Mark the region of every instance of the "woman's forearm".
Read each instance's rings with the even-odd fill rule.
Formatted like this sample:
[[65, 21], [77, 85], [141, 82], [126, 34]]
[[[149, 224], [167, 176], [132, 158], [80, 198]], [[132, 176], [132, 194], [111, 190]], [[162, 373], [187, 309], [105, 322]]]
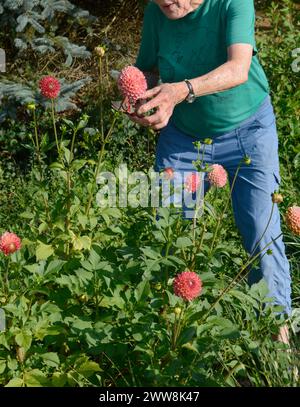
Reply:
[[[187, 78], [191, 83], [193, 87], [195, 95], [198, 97], [202, 96], [216, 93], [221, 92], [239, 85], [247, 81], [248, 79], [248, 71], [242, 67], [235, 61], [228, 61], [214, 70], [205, 75], [195, 78], [191, 79]], [[185, 81], [176, 83], [177, 89], [178, 99], [178, 103], [182, 102], [186, 97], [188, 93], [188, 89]]]

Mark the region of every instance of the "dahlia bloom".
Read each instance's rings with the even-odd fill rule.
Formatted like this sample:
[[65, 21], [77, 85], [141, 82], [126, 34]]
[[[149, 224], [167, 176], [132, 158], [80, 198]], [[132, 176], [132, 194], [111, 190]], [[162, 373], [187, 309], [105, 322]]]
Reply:
[[212, 171], [209, 172], [207, 177], [211, 185], [218, 187], [216, 188], [221, 188], [225, 186], [227, 181], [227, 173], [222, 165], [216, 164], [211, 165]]
[[39, 87], [42, 95], [46, 98], [51, 99], [55, 99], [58, 97], [60, 90], [60, 82], [55, 78], [51, 76], [44, 76], [39, 82]]
[[130, 103], [134, 105], [141, 96], [146, 92], [147, 88], [147, 82], [145, 76], [142, 71], [137, 68], [133, 66], [127, 66], [122, 70], [118, 79], [118, 86], [125, 99], [127, 99]]
[[21, 248], [21, 240], [16, 234], [5, 231], [3, 234], [0, 238], [0, 251], [2, 251], [6, 256], [13, 253]]
[[166, 179], [170, 179], [169, 180], [174, 178], [174, 169], [172, 167], [168, 167], [164, 169], [164, 176]]
[[189, 271], [185, 271], [175, 277], [173, 285], [175, 295], [181, 297], [185, 300], [189, 301], [199, 296], [202, 290], [202, 282], [199, 276], [194, 272]]
[[198, 173], [197, 172], [193, 172], [186, 177], [185, 185], [185, 189], [189, 192], [196, 192], [200, 184], [200, 177]]
[[286, 214], [286, 221], [289, 228], [293, 233], [300, 236], [300, 207], [296, 206], [292, 206], [294, 207], [289, 207]]

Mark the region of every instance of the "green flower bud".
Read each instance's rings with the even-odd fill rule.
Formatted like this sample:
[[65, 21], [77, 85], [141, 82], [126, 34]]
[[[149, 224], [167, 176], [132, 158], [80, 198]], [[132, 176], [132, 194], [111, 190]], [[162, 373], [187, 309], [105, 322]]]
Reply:
[[251, 158], [249, 156], [245, 156], [244, 158], [244, 162], [246, 165], [250, 165], [251, 163]]
[[30, 110], [35, 110], [36, 108], [36, 107], [35, 103], [30, 103], [27, 105], [27, 109]]
[[104, 57], [105, 53], [105, 48], [102, 46], [96, 46], [94, 50], [97, 56], [101, 58]]
[[174, 310], [174, 312], [178, 317], [180, 315], [182, 311], [180, 307], [176, 307]]
[[282, 194], [278, 193], [279, 192], [274, 192], [272, 195], [272, 202], [275, 203], [279, 204], [283, 202], [284, 199]]
[[161, 290], [162, 286], [161, 283], [157, 283], [156, 285], [155, 283], [155, 288], [157, 291]]
[[205, 138], [204, 140], [204, 144], [209, 145], [211, 145], [213, 142], [213, 140], [209, 138]]

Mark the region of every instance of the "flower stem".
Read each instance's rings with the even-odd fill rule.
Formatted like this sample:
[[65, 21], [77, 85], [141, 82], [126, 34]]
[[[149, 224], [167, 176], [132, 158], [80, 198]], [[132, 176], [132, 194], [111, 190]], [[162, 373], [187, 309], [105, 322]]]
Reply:
[[185, 301], [184, 306], [177, 320], [175, 316], [175, 321], [173, 329], [172, 342], [172, 350], [175, 350], [176, 348], [176, 344], [182, 327], [183, 315], [187, 307], [187, 303]]
[[103, 74], [102, 69], [102, 57], [99, 57], [99, 91], [100, 113], [100, 126], [101, 140], [103, 143], [104, 139], [104, 132], [103, 113], [103, 82], [102, 78]]
[[230, 202], [233, 190], [239, 171], [243, 162], [243, 160], [242, 159], [238, 166], [236, 171], [234, 177], [230, 190], [230, 193], [224, 207], [220, 217], [218, 219], [217, 225], [214, 232], [212, 243], [210, 248], [209, 257], [210, 259], [212, 254], [214, 246], [217, 236], [221, 222], [228, 207], [229, 203]]
[[10, 261], [10, 257], [8, 257], [6, 270], [5, 273], [4, 277], [5, 283], [5, 296], [8, 297], [9, 291], [9, 271]]
[[40, 149], [38, 137], [37, 122], [35, 108], [33, 111], [34, 127], [35, 138], [36, 144], [36, 148], [37, 152], [38, 162], [40, 162]]
[[56, 124], [55, 117], [55, 110], [54, 101], [55, 100], [51, 99], [51, 109], [53, 125], [54, 130], [55, 138], [58, 154], [60, 157], [60, 150], [58, 140]]
[[72, 161], [73, 158], [73, 152], [74, 148], [75, 140], [77, 134], [77, 130], [76, 128], [73, 132], [72, 143], [71, 141], [70, 155]]
[[105, 146], [109, 139], [112, 133], [117, 117], [117, 115], [115, 115], [113, 121], [109, 130], [103, 142], [100, 150], [98, 156], [98, 160], [94, 175], [94, 177], [92, 187], [89, 195], [88, 202], [87, 206], [86, 207], [85, 214], [88, 215], [91, 205], [95, 188], [95, 186], [99, 172], [100, 166], [102, 162], [104, 154], [105, 154]]
[[250, 258], [255, 252], [255, 251], [259, 245], [259, 244], [262, 240], [269, 226], [273, 215], [275, 203], [273, 203], [272, 206], [271, 211], [267, 224], [261, 237], [254, 248], [250, 255]]

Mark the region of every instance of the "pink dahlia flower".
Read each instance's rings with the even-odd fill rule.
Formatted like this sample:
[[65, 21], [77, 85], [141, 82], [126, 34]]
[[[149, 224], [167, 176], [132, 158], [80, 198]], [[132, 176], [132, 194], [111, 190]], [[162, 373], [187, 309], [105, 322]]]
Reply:
[[6, 256], [13, 253], [21, 248], [21, 240], [16, 234], [8, 232], [4, 232], [4, 233], [0, 238], [0, 249]]
[[127, 66], [122, 70], [118, 79], [118, 86], [123, 95], [125, 99], [128, 99], [131, 104], [135, 104], [140, 97], [146, 92], [147, 88], [147, 82], [145, 76], [142, 71], [137, 68], [133, 66]]
[[175, 295], [181, 297], [185, 300], [192, 300], [198, 296], [199, 296], [202, 290], [202, 282], [199, 276], [194, 272], [189, 271], [185, 271], [175, 277], [174, 282], [174, 291]]
[[225, 186], [227, 181], [227, 173], [223, 166], [218, 164], [214, 164], [211, 166], [212, 170], [213, 171], [208, 172], [208, 179], [211, 185], [218, 187], [216, 188], [221, 188]]
[[286, 214], [286, 221], [289, 228], [293, 233], [300, 236], [300, 207], [296, 206], [292, 206], [294, 207], [289, 207]]
[[42, 95], [46, 98], [51, 99], [55, 99], [58, 97], [60, 90], [60, 82], [55, 78], [51, 76], [46, 76], [41, 79], [39, 83], [39, 87]]
[[196, 192], [200, 184], [200, 177], [198, 173], [197, 172], [193, 172], [186, 177], [185, 186], [186, 190], [189, 192]]
[[169, 180], [174, 178], [174, 169], [172, 167], [168, 167], [164, 169], [164, 175], [166, 179], [170, 179]]

